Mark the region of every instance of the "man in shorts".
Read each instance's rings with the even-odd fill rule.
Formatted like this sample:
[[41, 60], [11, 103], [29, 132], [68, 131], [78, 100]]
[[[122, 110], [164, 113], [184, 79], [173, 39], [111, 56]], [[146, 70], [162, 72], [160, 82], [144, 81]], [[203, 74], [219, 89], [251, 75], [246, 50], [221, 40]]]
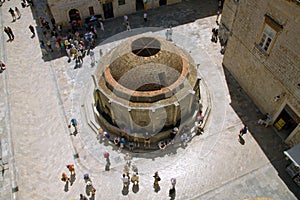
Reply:
[[72, 120], [71, 118], [70, 125], [69, 123], [68, 128], [71, 128], [72, 125], [74, 128], [74, 130], [73, 134], [75, 135], [79, 132], [78, 131], [77, 127], [78, 129], [78, 124], [76, 119], [74, 117]]

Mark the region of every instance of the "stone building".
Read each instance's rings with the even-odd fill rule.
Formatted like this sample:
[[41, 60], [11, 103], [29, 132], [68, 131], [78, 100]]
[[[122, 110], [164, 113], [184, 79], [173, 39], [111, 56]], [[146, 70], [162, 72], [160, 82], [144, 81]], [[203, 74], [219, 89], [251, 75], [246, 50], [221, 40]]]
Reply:
[[294, 0], [225, 0], [220, 27], [220, 36], [226, 46], [224, 55], [223, 64], [231, 73], [254, 102], [262, 113], [269, 113], [271, 117], [271, 123], [278, 134], [288, 145], [293, 146], [300, 142], [300, 51], [300, 1]]
[[179, 128], [188, 122], [194, 122], [194, 117], [198, 111], [198, 103], [200, 99], [200, 89], [199, 85], [200, 81], [195, 64], [188, 53], [162, 38], [149, 36], [137, 37], [126, 40], [110, 52], [103, 59], [103, 64], [99, 65], [95, 73], [97, 85], [94, 92], [95, 106], [95, 113], [101, 126], [110, 132], [127, 137], [127, 139], [142, 142], [147, 139], [155, 142], [169, 137], [170, 131], [175, 127]]
[[101, 15], [103, 19], [113, 18], [136, 12], [136, 11], [150, 9], [165, 5], [181, 2], [181, 0], [48, 0], [48, 7], [51, 14], [55, 19], [57, 23], [67, 24], [68, 22], [76, 20], [76, 21], [80, 21], [84, 22], [86, 18], [96, 15]]

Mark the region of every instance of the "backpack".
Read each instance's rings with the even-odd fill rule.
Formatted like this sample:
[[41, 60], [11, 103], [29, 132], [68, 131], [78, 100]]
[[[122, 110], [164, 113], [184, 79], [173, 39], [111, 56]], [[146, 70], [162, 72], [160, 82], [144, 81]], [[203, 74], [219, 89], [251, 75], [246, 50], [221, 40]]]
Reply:
[[71, 122], [73, 126], [77, 125], [77, 123], [76, 119], [72, 119]]

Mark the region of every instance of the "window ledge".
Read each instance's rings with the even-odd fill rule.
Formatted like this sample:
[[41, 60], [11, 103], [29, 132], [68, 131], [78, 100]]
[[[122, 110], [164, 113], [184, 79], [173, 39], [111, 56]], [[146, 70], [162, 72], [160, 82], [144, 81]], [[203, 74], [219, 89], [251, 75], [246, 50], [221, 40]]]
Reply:
[[267, 59], [269, 56], [269, 52], [267, 52], [261, 48], [258, 44], [255, 44], [253, 49], [253, 53], [256, 55], [257, 55], [262, 58]]

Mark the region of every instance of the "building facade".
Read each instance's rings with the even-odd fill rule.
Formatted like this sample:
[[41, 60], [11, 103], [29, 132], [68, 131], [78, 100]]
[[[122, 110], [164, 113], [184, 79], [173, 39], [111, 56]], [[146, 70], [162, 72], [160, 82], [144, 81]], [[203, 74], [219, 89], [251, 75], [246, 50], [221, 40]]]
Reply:
[[66, 24], [71, 21], [83, 21], [87, 18], [91, 16], [97, 15], [101, 15], [103, 19], [113, 18], [127, 14], [133, 13], [139, 10], [145, 10], [154, 8], [165, 5], [169, 5], [175, 3], [181, 2], [181, 0], [48, 0], [48, 5], [49, 11], [58, 24]]
[[270, 113], [272, 120], [272, 125], [282, 139], [291, 146], [294, 146], [300, 142], [300, 51], [300, 1], [294, 0], [225, 0], [220, 27], [220, 38], [224, 40], [225, 50], [223, 64], [230, 72], [258, 107], [262, 113]]

